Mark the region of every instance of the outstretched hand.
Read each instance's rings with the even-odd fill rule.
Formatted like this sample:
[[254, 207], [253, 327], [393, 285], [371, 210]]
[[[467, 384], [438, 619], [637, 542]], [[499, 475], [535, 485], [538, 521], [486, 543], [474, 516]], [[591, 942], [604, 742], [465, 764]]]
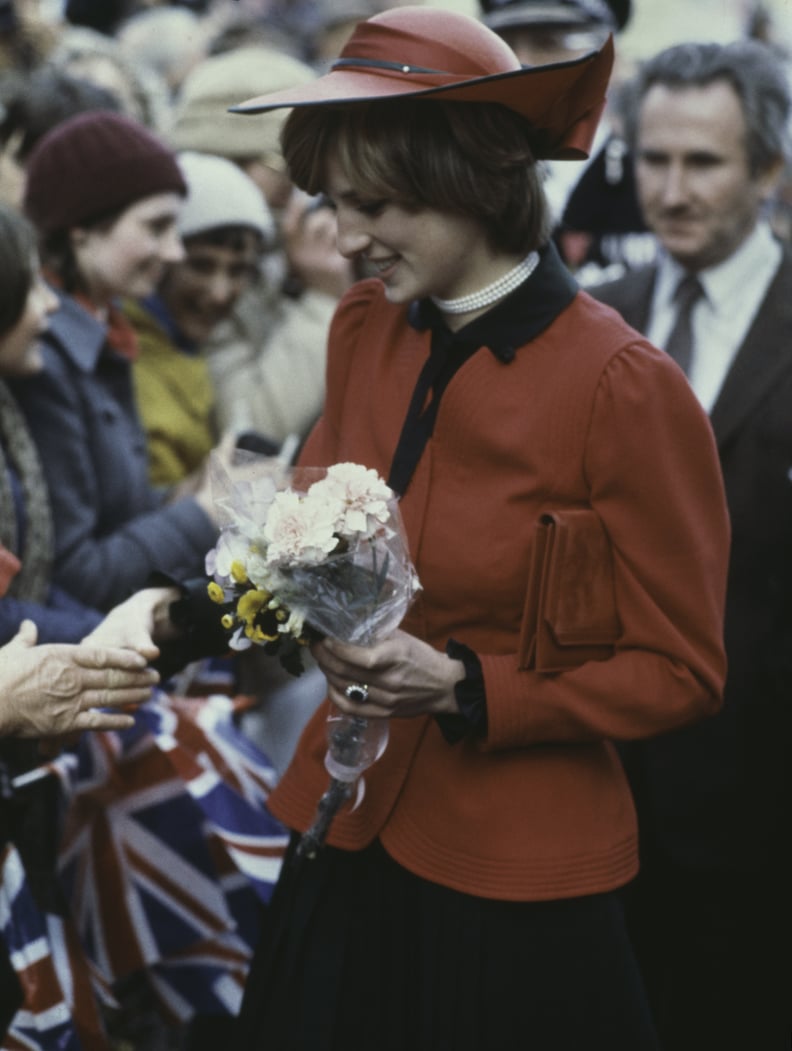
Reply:
[[170, 621], [169, 612], [170, 604], [179, 598], [179, 589], [175, 587], [155, 587], [143, 589], [115, 607], [93, 631], [82, 642], [97, 647], [123, 648], [135, 651], [148, 661], [154, 661], [160, 654], [159, 643], [175, 637], [175, 629]]
[[156, 671], [148, 668], [146, 658], [139, 653], [124, 648], [108, 648], [88, 643], [78, 645], [52, 644], [36, 646], [37, 630], [32, 621], [24, 621], [15, 637], [0, 649], [0, 736], [38, 737], [61, 736], [85, 730], [119, 730], [133, 725], [134, 718], [117, 710], [146, 701], [159, 677]]
[[[327, 638], [312, 646], [312, 653], [328, 681], [330, 700], [344, 712], [372, 717], [410, 717], [423, 714], [459, 714], [453, 685], [465, 676], [464, 665], [413, 636], [398, 630], [389, 638], [370, 647], [355, 646]], [[345, 690], [351, 684], [365, 685], [369, 698], [361, 704], [346, 697]]]

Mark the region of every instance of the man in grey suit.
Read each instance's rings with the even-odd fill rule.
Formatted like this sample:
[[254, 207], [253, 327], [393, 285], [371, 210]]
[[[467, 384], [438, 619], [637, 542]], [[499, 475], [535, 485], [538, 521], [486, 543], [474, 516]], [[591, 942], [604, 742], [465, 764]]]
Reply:
[[627, 901], [628, 917], [666, 1051], [788, 1051], [792, 1032], [792, 850], [791, 770], [792, 726], [792, 254], [775, 240], [763, 214], [782, 170], [790, 104], [787, 77], [775, 54], [756, 42], [684, 44], [657, 54], [639, 73], [630, 135], [642, 210], [662, 249], [655, 265], [589, 291], [677, 359], [710, 417], [720, 454], [733, 528], [725, 629], [729, 670], [723, 710], [715, 718], [624, 750], [638, 808], [642, 840], [642, 871]]

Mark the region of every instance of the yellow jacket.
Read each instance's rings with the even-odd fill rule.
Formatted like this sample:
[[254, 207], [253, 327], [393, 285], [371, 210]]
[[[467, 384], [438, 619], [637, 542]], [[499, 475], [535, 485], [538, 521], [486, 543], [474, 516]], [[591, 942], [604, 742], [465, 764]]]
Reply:
[[217, 441], [214, 411], [215, 393], [204, 353], [188, 354], [177, 348], [160, 324], [140, 303], [129, 301], [124, 303], [124, 312], [136, 330], [141, 353], [132, 366], [137, 406], [147, 437], [151, 482], [157, 486], [169, 486], [177, 483], [200, 466]]

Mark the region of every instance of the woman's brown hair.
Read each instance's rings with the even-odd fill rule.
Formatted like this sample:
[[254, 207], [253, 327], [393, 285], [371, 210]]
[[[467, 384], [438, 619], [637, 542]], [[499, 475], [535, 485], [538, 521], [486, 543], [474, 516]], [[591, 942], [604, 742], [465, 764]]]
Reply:
[[23, 315], [30, 290], [33, 284], [36, 249], [35, 235], [31, 224], [10, 206], [0, 203], [0, 339], [4, 338], [16, 325]]
[[[39, 250], [41, 261], [48, 274], [52, 276], [63, 291], [69, 294], [88, 291], [80, 271], [72, 242], [72, 229], [56, 231], [39, 238]], [[85, 229], [109, 231], [123, 214], [127, 205], [107, 214], [80, 224]]]
[[282, 131], [283, 152], [294, 182], [311, 195], [324, 191], [328, 158], [335, 155], [360, 198], [387, 198], [408, 209], [432, 208], [481, 221], [493, 250], [521, 254], [545, 244], [550, 232], [549, 210], [542, 185], [542, 176], [531, 150], [531, 128], [523, 118], [499, 104], [403, 99], [351, 105], [294, 108]]

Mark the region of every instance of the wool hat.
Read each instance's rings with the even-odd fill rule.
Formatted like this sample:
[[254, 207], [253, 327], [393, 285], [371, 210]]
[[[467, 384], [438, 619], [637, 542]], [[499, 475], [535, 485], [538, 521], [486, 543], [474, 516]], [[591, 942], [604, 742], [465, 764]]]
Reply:
[[280, 158], [280, 132], [286, 115], [277, 113], [259, 122], [245, 122], [227, 112], [240, 99], [256, 94], [290, 88], [311, 82], [316, 76], [310, 67], [288, 54], [260, 45], [252, 45], [209, 57], [197, 65], [184, 80], [181, 87], [168, 137], [175, 149], [217, 154], [233, 160], [245, 160], [256, 157]]
[[88, 111], [63, 121], [39, 140], [28, 160], [23, 208], [41, 233], [45, 235], [75, 227], [122, 209], [146, 197], [164, 193], [186, 194], [186, 185], [173, 152], [142, 124], [124, 115], [107, 111]]
[[624, 29], [631, 12], [631, 0], [480, 0], [483, 23], [494, 30], [523, 27], [570, 29], [588, 29], [600, 27], [613, 31]]
[[501, 104], [525, 117], [534, 128], [533, 147], [537, 158], [577, 159], [586, 157], [605, 103], [606, 89], [613, 62], [613, 45], [610, 37], [601, 49], [567, 62], [544, 66], [523, 67], [510, 47], [495, 33], [470, 16], [426, 7], [408, 6], [390, 10], [359, 23], [329, 72], [306, 85], [259, 96], [232, 107], [233, 112], [255, 114], [282, 107], [352, 104], [404, 97]]
[[185, 152], [178, 155], [178, 162], [187, 183], [188, 193], [180, 212], [178, 227], [181, 237], [186, 238], [222, 227], [231, 226], [249, 227], [258, 232], [267, 243], [274, 236], [274, 223], [259, 187], [232, 161], [218, 156], [193, 152]]

